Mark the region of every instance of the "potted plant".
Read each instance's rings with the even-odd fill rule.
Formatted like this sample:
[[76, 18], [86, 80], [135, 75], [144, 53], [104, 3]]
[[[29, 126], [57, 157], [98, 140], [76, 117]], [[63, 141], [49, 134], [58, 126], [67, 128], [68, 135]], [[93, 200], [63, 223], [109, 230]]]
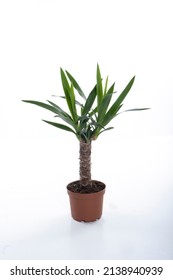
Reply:
[[[93, 180], [91, 176], [91, 149], [92, 141], [96, 140], [100, 134], [114, 128], [106, 126], [119, 114], [123, 105], [122, 103], [129, 92], [135, 80], [135, 75], [130, 81], [121, 93], [111, 105], [111, 101], [115, 93], [114, 88], [115, 82], [108, 88], [108, 76], [103, 84], [103, 82], [99, 66], [97, 63], [96, 78], [96, 84], [87, 97], [86, 95], [72, 75], [67, 71], [60, 68], [60, 73], [64, 95], [60, 97], [65, 99], [69, 110], [69, 112], [64, 111], [60, 106], [49, 100], [45, 103], [39, 101], [27, 100], [22, 100], [22, 101], [36, 105], [46, 109], [54, 113], [55, 117], [61, 119], [64, 123], [55, 122], [44, 120], [43, 121], [58, 128], [74, 134], [79, 142], [80, 149], [79, 180], [72, 182], [67, 185], [67, 189], [70, 199], [71, 212], [72, 216], [75, 220], [89, 222], [94, 221], [100, 218], [102, 214], [103, 198], [106, 187], [104, 183], [96, 180]], [[145, 110], [149, 108], [138, 108], [124, 111], [134, 111]], [[76, 94], [78, 94], [78, 98], [76, 98]]]

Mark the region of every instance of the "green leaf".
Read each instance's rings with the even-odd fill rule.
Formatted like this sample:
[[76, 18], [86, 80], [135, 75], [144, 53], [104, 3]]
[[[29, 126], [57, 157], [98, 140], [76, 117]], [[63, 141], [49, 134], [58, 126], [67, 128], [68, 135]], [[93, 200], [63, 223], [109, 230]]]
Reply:
[[79, 130], [82, 131], [84, 129], [86, 129], [87, 123], [89, 119], [90, 118], [85, 115], [82, 115], [82, 116], [78, 118], [79, 123], [80, 121], [79, 126]]
[[110, 103], [112, 96], [112, 94], [108, 94], [104, 96], [102, 101], [98, 109], [98, 117], [97, 121], [100, 122], [101, 122], [104, 117]]
[[86, 141], [84, 142], [89, 142], [89, 140], [87, 136], [86, 137], [86, 132], [81, 132], [80, 137], [81, 137]]
[[60, 113], [57, 115], [55, 115], [55, 117], [59, 117], [60, 118], [64, 121], [70, 125], [76, 130], [77, 130], [77, 127], [73, 120], [67, 117], [66, 117]]
[[115, 81], [109, 89], [107, 93], [108, 94], [114, 93], [114, 91]]
[[69, 79], [73, 85], [74, 87], [82, 97], [86, 100], [86, 97], [84, 93], [79, 85], [72, 75], [66, 70], [66, 73]]
[[71, 84], [70, 90], [70, 94], [71, 98], [72, 106], [74, 114], [75, 122], [77, 119], [77, 112], [76, 107], [75, 96], [73, 84]]
[[113, 94], [114, 88], [115, 83], [113, 83], [113, 84], [109, 89], [106, 95], [104, 96], [100, 105], [98, 108], [98, 122], [100, 122], [104, 116], [107, 111], [108, 108]]
[[75, 131], [74, 131], [69, 127], [65, 125], [58, 123], [48, 121], [44, 120], [41, 120], [51, 125], [64, 130], [74, 133], [76, 135]]
[[109, 130], [114, 129], [114, 127], [110, 127], [108, 128], [107, 128], [101, 131], [98, 135], [99, 135], [104, 132]]
[[67, 104], [70, 111], [71, 115], [74, 121], [75, 119], [76, 121], [76, 116], [73, 106], [73, 101], [72, 103], [73, 97], [72, 95], [71, 97], [71, 89], [69, 85], [68, 81], [63, 70], [61, 69], [63, 68], [60, 68], [61, 78], [64, 91], [66, 99]]
[[96, 87], [96, 85], [90, 93], [87, 99], [85, 105], [84, 103], [84, 107], [82, 113], [84, 115], [88, 114], [95, 100], [97, 94]]
[[107, 76], [105, 84], [104, 93], [103, 95], [105, 96], [107, 92], [108, 80], [108, 76]]
[[130, 81], [123, 91], [122, 92], [117, 99], [113, 104], [106, 114], [103, 120], [102, 125], [105, 126], [114, 118], [121, 107], [121, 104], [129, 92], [134, 82], [135, 78], [135, 75]]
[[97, 126], [92, 132], [92, 137], [93, 139], [97, 139], [98, 136], [105, 131], [113, 129], [114, 127], [103, 128], [103, 127], [99, 129]]
[[55, 103], [48, 100], [47, 100], [50, 104], [62, 114], [65, 116], [69, 117], [70, 118], [71, 118], [69, 114], [62, 109], [56, 104]]
[[72, 127], [76, 129], [77, 128], [75, 123], [72, 119], [70, 115], [63, 110], [56, 104], [48, 100], [47, 101], [58, 110], [58, 115], [57, 113], [56, 117], [59, 117], [67, 123], [71, 125]]
[[57, 108], [54, 107], [49, 105], [50, 104], [43, 103], [43, 102], [28, 100], [21, 100], [24, 102], [36, 105], [43, 108], [53, 112], [54, 113], [56, 113], [57, 115], [58, 111]]
[[89, 114], [89, 117], [92, 117], [94, 115], [96, 118], [96, 114], [98, 111], [98, 107], [96, 107], [92, 110], [91, 111]]
[[100, 123], [93, 121], [92, 120], [91, 125], [94, 125], [95, 128], [105, 129]]
[[118, 108], [116, 104], [113, 104], [112, 106], [108, 111], [104, 117], [102, 121], [102, 125], [105, 126], [115, 117], [122, 106], [122, 103]]
[[97, 63], [97, 71], [96, 75], [97, 81], [97, 105], [99, 106], [102, 100], [103, 96], [103, 95], [102, 80], [99, 66]]
[[75, 101], [76, 105], [78, 105], [82, 108], [83, 108], [83, 104], [76, 100]]
[[134, 82], [135, 78], [135, 75], [130, 81], [128, 84], [119, 96], [116, 101], [117, 106], [119, 106], [123, 101], [129, 92]]
[[[83, 104], [78, 101], [75, 99], [75, 104], [81, 106], [79, 107], [83, 107]], [[64, 99], [65, 99], [65, 96], [57, 96]]]
[[149, 110], [151, 108], [135, 108], [133, 109], [129, 109], [122, 112], [120, 113], [133, 111], [138, 111]]

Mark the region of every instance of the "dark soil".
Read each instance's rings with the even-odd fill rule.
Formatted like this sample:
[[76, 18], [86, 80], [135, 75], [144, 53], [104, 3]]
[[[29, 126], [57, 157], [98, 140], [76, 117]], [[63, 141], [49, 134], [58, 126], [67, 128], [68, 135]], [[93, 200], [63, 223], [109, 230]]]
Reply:
[[76, 193], [87, 194], [93, 193], [101, 191], [105, 188], [105, 184], [99, 181], [93, 180], [92, 180], [90, 185], [86, 186], [84, 186], [80, 185], [80, 181], [75, 181], [71, 183], [67, 186], [67, 189], [71, 191]]

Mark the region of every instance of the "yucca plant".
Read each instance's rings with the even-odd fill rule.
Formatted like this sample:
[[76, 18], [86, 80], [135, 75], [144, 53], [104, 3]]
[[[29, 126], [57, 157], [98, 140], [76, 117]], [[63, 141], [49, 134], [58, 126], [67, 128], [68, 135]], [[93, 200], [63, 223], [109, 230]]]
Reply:
[[[65, 99], [69, 111], [67, 112], [55, 103], [49, 100], [45, 103], [39, 101], [27, 100], [22, 100], [22, 101], [36, 105], [48, 110], [54, 113], [54, 117], [61, 119], [64, 123], [55, 122], [44, 120], [43, 121], [58, 128], [74, 134], [78, 139], [80, 146], [80, 186], [78, 186], [78, 191], [87, 192], [91, 189], [92, 185], [91, 172], [91, 145], [92, 141], [97, 139], [100, 134], [106, 131], [113, 129], [114, 128], [107, 125], [119, 114], [123, 105], [123, 101], [131, 89], [135, 79], [135, 77], [132, 78], [124, 89], [112, 103], [112, 99], [117, 96], [114, 89], [115, 83], [113, 83], [109, 88], [108, 83], [108, 77], [103, 81], [98, 63], [97, 63], [96, 78], [96, 84], [88, 95], [86, 95], [72, 75], [67, 71], [60, 68], [60, 72], [64, 96], [59, 96]], [[123, 112], [145, 110], [149, 108], [136, 108], [124, 111]]]

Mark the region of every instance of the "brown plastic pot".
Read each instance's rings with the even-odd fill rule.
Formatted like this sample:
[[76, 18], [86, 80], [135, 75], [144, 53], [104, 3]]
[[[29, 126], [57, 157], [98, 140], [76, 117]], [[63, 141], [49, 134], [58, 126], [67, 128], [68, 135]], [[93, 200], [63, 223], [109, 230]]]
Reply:
[[[104, 183], [100, 182], [104, 187], [101, 191], [93, 193], [86, 194], [76, 193], [69, 190], [68, 191], [68, 186], [73, 183], [78, 182], [78, 180], [67, 185], [67, 191], [69, 196], [70, 202], [71, 214], [73, 219], [77, 221], [91, 222], [96, 221], [96, 220], [101, 218], [102, 214], [103, 204], [103, 198], [105, 191], [106, 187]], [[94, 182], [99, 182], [99, 181], [94, 180], [96, 181]]]

